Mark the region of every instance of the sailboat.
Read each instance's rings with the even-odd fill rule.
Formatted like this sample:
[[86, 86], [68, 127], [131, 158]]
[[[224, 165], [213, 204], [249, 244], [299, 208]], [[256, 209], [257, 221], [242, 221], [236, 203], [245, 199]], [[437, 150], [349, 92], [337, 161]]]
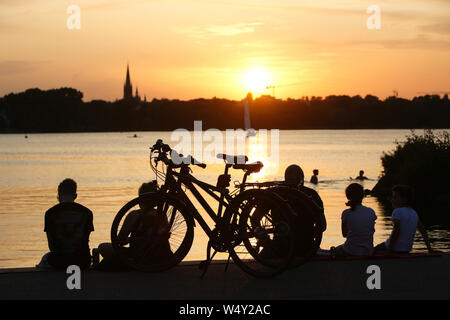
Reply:
[[244, 120], [246, 135], [246, 137], [256, 136], [256, 132], [252, 127], [251, 129], [250, 118], [250, 112], [249, 107], [251, 100], [252, 102], [252, 97], [251, 93], [248, 93], [246, 98], [244, 101]]

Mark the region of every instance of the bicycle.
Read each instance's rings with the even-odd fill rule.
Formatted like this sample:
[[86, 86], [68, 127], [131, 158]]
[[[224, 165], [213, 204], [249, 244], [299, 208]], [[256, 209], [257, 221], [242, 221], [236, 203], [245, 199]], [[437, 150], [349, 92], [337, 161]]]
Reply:
[[322, 207], [314, 201], [313, 197], [299, 190], [296, 186], [280, 181], [256, 182], [246, 183], [244, 179], [243, 183], [234, 185], [242, 190], [252, 188], [266, 189], [277, 194], [291, 205], [291, 207], [295, 212], [294, 220], [292, 225], [296, 239], [296, 248], [293, 259], [289, 268], [295, 268], [309, 261], [315, 254], [320, 247], [325, 220]]
[[[115, 218], [111, 230], [111, 239], [114, 250], [121, 260], [135, 269], [147, 272], [156, 272], [169, 269], [182, 261], [189, 251], [193, 242], [194, 233], [193, 229], [197, 222], [209, 238], [207, 250], [207, 259], [203, 262], [204, 273], [217, 252], [228, 252], [227, 268], [231, 257], [236, 265], [246, 272], [256, 277], [271, 277], [286, 270], [293, 258], [295, 249], [295, 238], [291, 226], [294, 213], [291, 207], [277, 194], [263, 189], [236, 190], [230, 193], [228, 189], [230, 179], [229, 168], [244, 170], [244, 182], [248, 175], [260, 171], [263, 165], [259, 162], [247, 164], [247, 157], [231, 156], [223, 154], [217, 155], [226, 162], [224, 174], [220, 175], [216, 186], [196, 179], [191, 173], [191, 164], [205, 169], [205, 164], [199, 162], [191, 156], [184, 157], [159, 140], [151, 147], [150, 158], [150, 165], [157, 177], [164, 179], [164, 183], [158, 192], [146, 193], [130, 201], [120, 209]], [[166, 240], [169, 241], [172, 254], [169, 258], [161, 260], [152, 259], [152, 249], [158, 244], [151, 244], [143, 251], [130, 254], [132, 248], [126, 247], [129, 243], [121, 241], [118, 237], [122, 219], [136, 205], [154, 210], [156, 216], [167, 219], [168, 227]], [[213, 229], [208, 225], [182, 187], [190, 191], [215, 224]], [[218, 204], [218, 211], [214, 211], [196, 188], [195, 184], [212, 197]], [[157, 169], [159, 162], [166, 166], [166, 173]]]

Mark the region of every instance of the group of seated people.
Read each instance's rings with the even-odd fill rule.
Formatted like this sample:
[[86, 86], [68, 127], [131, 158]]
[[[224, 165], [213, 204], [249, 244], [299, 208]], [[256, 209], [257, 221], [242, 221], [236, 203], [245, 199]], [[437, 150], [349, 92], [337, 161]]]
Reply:
[[[346, 239], [344, 244], [326, 250], [318, 249], [321, 254], [330, 254], [337, 257], [352, 256], [364, 256], [371, 255], [375, 253], [409, 253], [412, 249], [415, 235], [417, 228], [421, 233], [429, 252], [433, 251], [425, 228], [421, 222], [416, 211], [412, 208], [413, 192], [411, 187], [404, 185], [397, 185], [392, 188], [392, 193], [391, 202], [393, 210], [391, 218], [393, 225], [392, 232], [387, 240], [375, 246], [373, 242], [373, 237], [375, 230], [375, 222], [377, 218], [374, 210], [362, 204], [365, 195], [365, 191], [362, 185], [358, 183], [352, 183], [345, 189], [345, 194], [348, 200], [346, 204], [349, 208], [343, 211], [341, 217], [341, 224], [342, 236]], [[316, 191], [308, 187], [304, 186], [304, 175], [302, 169], [297, 165], [290, 165], [285, 172], [285, 181], [297, 185], [300, 190], [310, 196], [317, 205], [322, 207], [321, 218], [323, 227], [322, 232], [326, 231], [326, 222], [323, 207], [323, 203]], [[356, 180], [365, 180], [364, 172], [362, 169]]]
[[418, 216], [417, 212], [411, 207], [412, 203], [412, 188], [406, 185], [397, 185], [392, 188], [392, 193], [391, 202], [393, 210], [391, 218], [393, 224], [393, 228], [391, 233], [387, 240], [375, 246], [373, 243], [373, 237], [375, 230], [375, 221], [377, 217], [373, 209], [363, 205], [364, 191], [362, 186], [357, 183], [352, 183], [346, 188], [345, 193], [348, 200], [346, 205], [350, 207], [342, 212], [341, 221], [342, 236], [347, 240], [341, 245], [331, 248], [331, 254], [338, 256], [346, 256], [350, 255], [359, 256], [371, 255], [374, 253], [384, 253], [388, 252], [397, 253], [408, 253], [412, 250], [416, 231], [418, 228], [422, 235], [429, 252], [433, 251], [431, 247], [427, 233]]
[[[65, 179], [58, 185], [58, 197], [59, 203], [45, 212], [45, 226], [44, 231], [46, 232], [50, 251], [43, 256], [37, 267], [44, 268], [65, 268], [69, 265], [78, 265], [82, 270], [98, 264], [102, 256], [106, 268], [123, 269], [127, 268], [117, 256], [111, 243], [101, 243], [98, 248], [94, 248], [90, 255], [89, 240], [90, 233], [94, 231], [93, 222], [93, 214], [89, 209], [75, 202], [77, 195], [77, 183], [71, 179]], [[118, 234], [118, 239], [121, 245], [129, 245], [123, 248], [131, 255], [155, 260], [165, 259], [173, 254], [170, 248], [169, 239], [170, 235], [167, 217], [158, 216], [153, 208], [146, 208], [146, 203], [139, 203], [139, 209], [129, 212], [126, 216]], [[141, 195], [145, 193], [157, 191], [158, 187], [155, 181], [143, 183], [139, 189], [138, 194]]]
[[[342, 235], [347, 240], [341, 245], [330, 248], [330, 253], [334, 256], [365, 256], [380, 252], [408, 253], [412, 250], [416, 228], [422, 233], [428, 250], [432, 251], [426, 231], [421, 223], [415, 210], [411, 208], [412, 200], [412, 190], [409, 186], [401, 185], [394, 186], [392, 190], [392, 215], [393, 229], [391, 234], [386, 241], [374, 246], [373, 237], [375, 230], [375, 221], [377, 217], [373, 209], [363, 205], [364, 191], [362, 186], [357, 183], [352, 183], [346, 188], [345, 193], [348, 200], [346, 204], [349, 208], [343, 211], [341, 217]], [[103, 243], [91, 253], [89, 246], [89, 236], [94, 229], [92, 212], [87, 208], [75, 202], [77, 195], [77, 183], [71, 179], [66, 179], [58, 185], [58, 197], [59, 203], [45, 212], [45, 226], [50, 252], [44, 255], [37, 267], [65, 268], [69, 265], [77, 265], [83, 269], [98, 265], [100, 255], [104, 260], [118, 262], [118, 258], [115, 253], [111, 243]], [[130, 254], [141, 254], [144, 240], [159, 244], [151, 250], [154, 259], [161, 259], [169, 257], [172, 253], [169, 242], [170, 232], [167, 217], [158, 217], [154, 208], [145, 208], [145, 204], [140, 204], [140, 208], [129, 213], [126, 217], [118, 235], [119, 241], [123, 244], [129, 243]], [[320, 216], [321, 232], [325, 231], [327, 226], [321, 198], [315, 190], [304, 186], [304, 175], [302, 169], [297, 165], [290, 165], [285, 171], [285, 183], [294, 186], [304, 193], [321, 209]], [[156, 182], [143, 183], [139, 190], [139, 195], [159, 190]]]

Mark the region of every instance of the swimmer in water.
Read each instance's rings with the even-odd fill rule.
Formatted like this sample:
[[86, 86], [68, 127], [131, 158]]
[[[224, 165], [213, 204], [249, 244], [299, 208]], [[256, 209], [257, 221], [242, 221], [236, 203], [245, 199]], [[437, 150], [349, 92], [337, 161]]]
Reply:
[[359, 176], [354, 179], [359, 180], [367, 180], [368, 178], [364, 176], [364, 172], [365, 171], [361, 170], [360, 169]]
[[313, 172], [313, 176], [311, 176], [310, 183], [317, 184], [318, 184], [318, 177], [319, 171], [318, 169], [314, 169]]

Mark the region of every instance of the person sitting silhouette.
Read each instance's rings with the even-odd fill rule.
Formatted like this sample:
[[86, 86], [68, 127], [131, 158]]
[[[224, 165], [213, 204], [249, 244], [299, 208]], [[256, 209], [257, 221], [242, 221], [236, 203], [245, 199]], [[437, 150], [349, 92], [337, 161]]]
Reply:
[[319, 213], [321, 229], [322, 232], [326, 230], [327, 225], [326, 220], [324, 213], [324, 209], [323, 202], [318, 193], [314, 189], [304, 186], [304, 175], [303, 171], [300, 166], [296, 165], [297, 164], [292, 164], [285, 169], [285, 184], [293, 186], [308, 196], [312, 198], [312, 200], [315, 204], [318, 209]]
[[389, 252], [398, 253], [409, 253], [413, 248], [414, 239], [417, 228], [422, 235], [424, 241], [427, 248], [430, 253], [434, 252], [431, 246], [427, 232], [424, 226], [421, 222], [417, 213], [412, 207], [413, 197], [413, 191], [411, 187], [406, 185], [395, 185], [392, 189], [392, 193], [391, 204], [394, 209], [391, 216], [393, 227], [392, 231], [389, 237], [386, 241], [379, 244], [375, 248], [375, 253], [385, 253]]
[[364, 196], [364, 188], [358, 183], [352, 183], [346, 188], [345, 192], [346, 196], [349, 201], [345, 204], [350, 207], [350, 208], [343, 211], [341, 217], [341, 228], [343, 237], [346, 238], [345, 243], [336, 247], [331, 247], [331, 255], [341, 257], [348, 256], [359, 256], [370, 255], [374, 252], [373, 239], [373, 235], [375, 231], [375, 221], [377, 217], [373, 209], [362, 205], [362, 203]]
[[367, 180], [368, 178], [364, 176], [364, 172], [365, 171], [361, 170], [360, 169], [359, 176], [354, 179], [359, 180]]
[[[157, 261], [163, 261], [170, 258], [173, 254], [170, 247], [169, 239], [170, 235], [169, 230], [169, 224], [167, 220], [167, 216], [157, 216], [156, 211], [151, 204], [149, 207], [145, 202], [141, 202], [138, 209], [128, 213], [118, 234], [118, 240], [121, 245], [129, 244], [129, 247], [123, 247], [120, 249], [125, 249], [128, 256], [132, 257], [135, 261], [139, 260], [144, 264], [150, 264]], [[103, 243], [99, 245], [98, 249], [94, 249], [94, 265], [98, 270], [115, 269], [128, 269], [122, 263], [115, 253], [111, 243]], [[142, 184], [138, 191], [139, 195], [150, 192], [154, 192], [159, 189], [155, 181]], [[100, 254], [103, 258], [102, 263], [99, 262]]]
[[[314, 239], [314, 234], [323, 233], [326, 229], [327, 225], [322, 200], [316, 191], [308, 187], [304, 186], [304, 173], [300, 166], [293, 164], [286, 168], [285, 173], [285, 179], [284, 183], [289, 186], [294, 187], [306, 196], [304, 200], [310, 201], [309, 204], [295, 201], [291, 204], [294, 205], [294, 210], [300, 210], [298, 215], [293, 220], [294, 224], [293, 227], [296, 245], [296, 257], [302, 257], [308, 254], [313, 247], [310, 246], [315, 244], [310, 241]], [[306, 212], [310, 211], [314, 216], [311, 216], [302, 214], [306, 204], [308, 208]], [[315, 222], [316, 227], [313, 226]]]
[[318, 169], [314, 169], [313, 172], [313, 176], [311, 176], [310, 183], [317, 184], [318, 184], [318, 177], [319, 171]]
[[58, 199], [59, 203], [45, 212], [45, 224], [44, 231], [47, 235], [50, 252], [44, 255], [41, 261], [37, 266], [44, 268], [50, 267], [59, 268], [66, 268], [70, 265], [76, 265], [83, 269], [89, 268], [91, 264], [91, 258], [89, 246], [89, 237], [91, 232], [94, 231], [93, 220], [93, 215], [91, 211], [82, 205], [75, 202], [77, 195], [77, 185], [75, 181], [71, 179], [65, 179], [58, 185]]

